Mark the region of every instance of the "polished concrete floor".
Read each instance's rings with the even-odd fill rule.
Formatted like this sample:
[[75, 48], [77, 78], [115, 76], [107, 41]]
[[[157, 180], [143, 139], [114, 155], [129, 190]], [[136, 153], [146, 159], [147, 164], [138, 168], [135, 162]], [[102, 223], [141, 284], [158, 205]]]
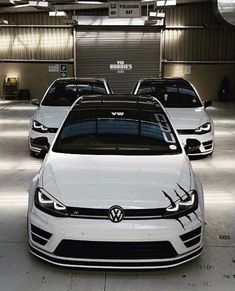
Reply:
[[224, 104], [217, 103], [209, 109], [211, 115], [213, 116], [216, 128], [216, 148], [213, 156], [192, 162], [195, 171], [203, 184], [205, 192], [205, 214], [206, 220], [204, 246], [204, 250], [200, 258], [179, 267], [162, 271], [154, 271], [116, 272], [69, 269], [53, 266], [29, 255], [27, 245], [26, 222], [27, 200], [27, 190], [31, 180], [40, 167], [42, 160], [30, 157], [27, 146], [27, 129], [29, 117], [33, 114], [35, 107], [23, 102], [0, 101], [0, 291], [15, 291], [48, 290], [52, 291], [79, 290], [85, 291], [136, 290], [146, 291], [155, 290], [212, 290], [235, 291], [235, 104], [231, 103]]

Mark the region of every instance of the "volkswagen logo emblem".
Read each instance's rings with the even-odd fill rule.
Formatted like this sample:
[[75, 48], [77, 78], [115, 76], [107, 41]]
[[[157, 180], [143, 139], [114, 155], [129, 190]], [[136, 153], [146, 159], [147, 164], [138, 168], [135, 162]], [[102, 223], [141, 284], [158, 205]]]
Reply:
[[124, 217], [124, 213], [123, 209], [119, 206], [112, 206], [109, 210], [109, 214], [108, 212], [109, 218], [112, 222], [117, 223], [121, 221], [122, 221], [123, 217]]

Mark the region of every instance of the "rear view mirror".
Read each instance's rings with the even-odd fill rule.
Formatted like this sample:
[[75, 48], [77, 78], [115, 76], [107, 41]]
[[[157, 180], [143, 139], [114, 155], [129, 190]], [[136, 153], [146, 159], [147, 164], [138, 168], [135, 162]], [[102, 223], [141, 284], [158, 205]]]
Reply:
[[204, 107], [206, 108], [212, 105], [213, 104], [211, 100], [205, 100], [204, 103]]
[[40, 105], [40, 100], [38, 99], [32, 99], [31, 102], [31, 104], [38, 106]]
[[186, 142], [185, 148], [186, 154], [189, 154], [195, 152], [199, 150], [201, 144], [200, 141], [199, 141], [196, 139], [187, 139]]

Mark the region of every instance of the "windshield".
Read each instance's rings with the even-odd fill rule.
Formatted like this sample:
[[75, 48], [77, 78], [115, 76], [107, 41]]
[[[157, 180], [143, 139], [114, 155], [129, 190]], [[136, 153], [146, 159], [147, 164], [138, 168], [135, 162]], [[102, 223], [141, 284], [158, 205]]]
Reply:
[[164, 107], [187, 108], [201, 107], [202, 106], [201, 102], [193, 89], [189, 84], [181, 82], [176, 83], [164, 81], [165, 82], [159, 81], [160, 82], [153, 81], [155, 82], [147, 82], [141, 83], [139, 89], [137, 93], [139, 95], [150, 95], [155, 97], [162, 103]]
[[152, 111], [133, 109], [108, 109], [91, 109], [72, 111], [68, 116], [58, 136], [52, 151], [64, 153], [103, 154], [132, 154], [141, 155], [172, 154], [181, 153], [181, 148], [174, 132], [165, 114]]
[[77, 98], [83, 95], [103, 94], [107, 94], [107, 92], [104, 83], [100, 82], [81, 82], [77, 83], [59, 82], [55, 82], [51, 87], [49, 90], [42, 103], [42, 105], [47, 106], [70, 106], [75, 102]]

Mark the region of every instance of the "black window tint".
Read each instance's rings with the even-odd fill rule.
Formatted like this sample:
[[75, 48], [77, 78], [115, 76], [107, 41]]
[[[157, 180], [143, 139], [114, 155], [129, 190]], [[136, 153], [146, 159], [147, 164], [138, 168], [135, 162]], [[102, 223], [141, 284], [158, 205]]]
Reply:
[[140, 95], [153, 95], [151, 94], [155, 92], [155, 87], [154, 87], [150, 85], [145, 84], [141, 84], [139, 88], [138, 93]]
[[42, 105], [47, 106], [70, 106], [74, 103], [77, 98], [83, 95], [96, 94], [107, 94], [104, 84], [100, 82], [100, 83], [91, 82], [71, 83], [55, 82], [48, 92], [42, 103]]
[[93, 92], [95, 92], [97, 94], [107, 94], [106, 88], [105, 88], [104, 84], [100, 83], [95, 83], [97, 84], [93, 84], [93, 90], [92, 88]]
[[164, 82], [161, 81], [157, 82], [142, 83], [139, 88], [137, 94], [142, 95], [151, 95], [155, 97], [166, 107], [184, 108], [193, 107], [198, 107], [202, 106], [202, 105], [198, 97], [192, 87], [186, 83], [181, 82], [177, 83], [169, 82]]
[[163, 112], [159, 113], [151, 111], [134, 109], [116, 109], [79, 110], [71, 112], [68, 117], [58, 136], [52, 151], [68, 153], [109, 154], [173, 154], [180, 153], [181, 149], [173, 130], [166, 116]]

